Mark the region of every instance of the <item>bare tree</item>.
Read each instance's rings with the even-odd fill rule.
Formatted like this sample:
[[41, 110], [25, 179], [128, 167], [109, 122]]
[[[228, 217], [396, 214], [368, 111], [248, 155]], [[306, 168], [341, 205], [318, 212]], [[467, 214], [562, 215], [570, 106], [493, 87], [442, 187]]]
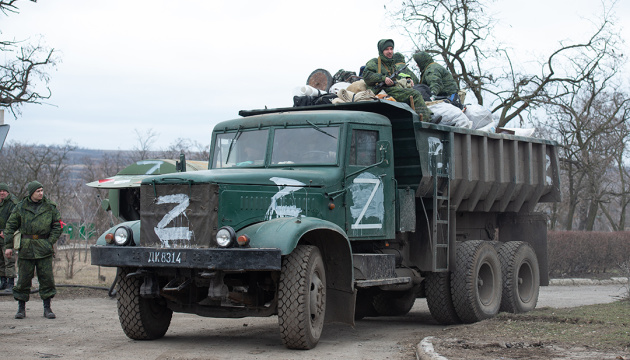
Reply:
[[3, 181], [7, 183], [14, 194], [20, 198], [26, 196], [26, 185], [33, 180], [37, 180], [44, 185], [46, 196], [57, 202], [63, 215], [64, 209], [69, 203], [71, 166], [69, 162], [69, 153], [77, 147], [68, 141], [63, 145], [46, 146], [13, 142], [4, 146], [0, 160], [0, 167], [3, 173]]
[[183, 152], [188, 160], [194, 160], [207, 161], [209, 156], [209, 145], [203, 145], [199, 142], [188, 139], [182, 138], [178, 138], [165, 149], [161, 152], [159, 156], [166, 159], [179, 159], [180, 154]]
[[[626, 182], [619, 184], [619, 177], [625, 179], [625, 169], [624, 158], [627, 153], [625, 144], [629, 137], [630, 101], [628, 94], [619, 91], [619, 86], [613, 81], [617, 75], [615, 70], [604, 71], [600, 69], [580, 85], [567, 86], [565, 96], [554, 99], [547, 104], [547, 111], [551, 116], [546, 123], [547, 127], [554, 130], [561, 145], [561, 163], [566, 175], [565, 198], [568, 203], [565, 225], [567, 229], [572, 229], [576, 211], [578, 215], [578, 230], [593, 230], [598, 211], [604, 209], [608, 211], [605, 205], [620, 196], [627, 196]], [[620, 169], [617, 175], [615, 169]]]
[[[58, 60], [54, 49], [48, 48], [40, 43], [32, 44], [22, 41], [0, 39], [0, 50], [7, 62], [0, 64], [0, 107], [8, 108], [15, 116], [20, 113], [20, 106], [27, 103], [40, 104], [42, 100], [50, 98], [51, 92], [48, 85], [50, 78], [48, 72], [56, 67]], [[18, 12], [17, 0], [1, 0], [0, 5], [0, 11], [5, 15]], [[44, 90], [39, 90], [39, 83], [44, 85]]]
[[137, 143], [133, 149], [132, 160], [133, 162], [141, 160], [145, 160], [153, 156], [151, 150], [159, 135], [152, 129], [148, 129], [142, 134], [138, 129], [134, 129], [136, 136]]
[[529, 73], [512, 63], [510, 50], [495, 40], [491, 35], [495, 24], [487, 0], [420, 0], [405, 2], [392, 13], [411, 40], [415, 42], [417, 49], [426, 51], [442, 60], [458, 82], [473, 93], [478, 103], [484, 105], [486, 98], [492, 100], [491, 111], [498, 116], [500, 128], [515, 118], [524, 119], [524, 115], [530, 116], [532, 110], [556, 98], [567, 95], [564, 91], [567, 85], [579, 84], [588, 79], [602, 64], [618, 58], [620, 38], [611, 21], [611, 14], [615, 1], [605, 2], [604, 14], [590, 37], [583, 42], [564, 42], [544, 60], [540, 61], [538, 73]]

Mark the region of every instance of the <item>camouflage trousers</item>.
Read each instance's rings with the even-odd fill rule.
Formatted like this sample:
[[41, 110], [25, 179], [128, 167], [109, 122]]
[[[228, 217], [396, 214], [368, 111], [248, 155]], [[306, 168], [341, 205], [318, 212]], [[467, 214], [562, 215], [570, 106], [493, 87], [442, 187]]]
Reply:
[[53, 270], [53, 256], [49, 256], [45, 258], [35, 259], [25, 259], [19, 258], [18, 263], [18, 278], [17, 283], [13, 289], [13, 295], [16, 300], [29, 301], [30, 290], [32, 285], [32, 280], [36, 271], [39, 284], [39, 296], [44, 300], [53, 297], [56, 293]]
[[4, 256], [4, 252], [6, 249], [6, 245], [0, 247], [1, 248], [3, 253], [0, 257], [0, 276], [10, 278], [15, 278], [16, 274], [15, 267], [15, 256], [14, 256], [10, 259], [9, 259]]
[[413, 96], [414, 107], [416, 112], [420, 115], [422, 115], [422, 121], [429, 122], [433, 113], [427, 107], [421, 94], [417, 90], [410, 88], [392, 87], [388, 87], [384, 89], [388, 95], [393, 97], [396, 101], [401, 102], [407, 103], [411, 106], [410, 100], [410, 96]]

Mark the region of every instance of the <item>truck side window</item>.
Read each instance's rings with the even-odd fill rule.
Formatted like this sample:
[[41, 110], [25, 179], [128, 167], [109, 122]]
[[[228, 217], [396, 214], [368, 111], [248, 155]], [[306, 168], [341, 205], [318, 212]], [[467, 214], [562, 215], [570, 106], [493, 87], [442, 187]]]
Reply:
[[352, 135], [350, 154], [350, 165], [368, 166], [376, 163], [376, 143], [378, 140], [378, 132], [371, 130], [353, 130]]

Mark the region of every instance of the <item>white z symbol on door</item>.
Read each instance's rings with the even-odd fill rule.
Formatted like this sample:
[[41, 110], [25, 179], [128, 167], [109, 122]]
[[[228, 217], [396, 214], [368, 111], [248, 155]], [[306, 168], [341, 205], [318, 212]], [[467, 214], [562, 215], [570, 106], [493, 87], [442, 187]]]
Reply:
[[181, 216], [187, 218], [185, 211], [189, 205], [189, 197], [185, 194], [172, 194], [158, 197], [157, 204], [167, 204], [171, 203], [178, 204], [172, 210], [165, 214], [161, 221], [157, 225], [154, 230], [161, 242], [163, 247], [170, 248], [177, 241], [183, 241], [188, 242], [187, 246], [192, 238], [193, 233], [188, 226], [184, 227], [166, 227], [167, 225], [178, 217], [180, 217], [180, 221], [177, 222], [181, 224]]
[[350, 227], [353, 229], [382, 229], [382, 223], [370, 224], [359, 224], [364, 217], [378, 190], [381, 183], [381, 180], [377, 178], [355, 178], [353, 183], [358, 184], [375, 184], [370, 194], [355, 223]]

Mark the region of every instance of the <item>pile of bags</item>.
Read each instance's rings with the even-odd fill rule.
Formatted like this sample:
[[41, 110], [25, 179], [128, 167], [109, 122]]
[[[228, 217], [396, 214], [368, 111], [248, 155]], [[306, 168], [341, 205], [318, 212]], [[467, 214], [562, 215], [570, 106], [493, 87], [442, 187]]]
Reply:
[[[354, 72], [341, 69], [332, 77], [328, 71], [321, 69], [317, 69], [308, 77], [307, 84], [294, 90], [294, 107], [324, 104], [332, 104], [362, 101], [371, 101], [377, 99], [396, 100], [386, 95], [377, 95], [367, 88], [364, 80]], [[433, 112], [435, 117], [441, 117], [439, 124], [443, 125], [466, 128], [494, 133], [497, 132], [496, 123], [489, 109], [477, 104], [465, 104], [461, 110], [461, 104], [452, 104], [447, 100], [430, 101], [425, 95], [426, 90], [418, 87], [427, 86], [419, 84], [414, 86], [423, 96], [429, 109]], [[521, 136], [533, 136], [534, 129], [501, 128], [499, 132], [504, 132]], [[459, 94], [461, 103], [464, 103], [465, 91]]]

